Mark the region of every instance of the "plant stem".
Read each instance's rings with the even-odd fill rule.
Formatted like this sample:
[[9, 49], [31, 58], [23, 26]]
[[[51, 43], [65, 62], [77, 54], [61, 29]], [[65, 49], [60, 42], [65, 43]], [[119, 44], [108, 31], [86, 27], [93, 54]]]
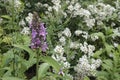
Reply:
[[[15, 18], [14, 13], [14, 0], [12, 0], [12, 25], [11, 30], [13, 26], [14, 28], [14, 21], [15, 20], [14, 16]], [[15, 73], [16, 75], [15, 68], [15, 64], [16, 66], [15, 61], [15, 57], [14, 48], [13, 51], [14, 56], [13, 61], [13, 75], [16, 76]], [[11, 32], [12, 34], [12, 31]], [[12, 44], [13, 44], [13, 43], [12, 42]], [[12, 48], [12, 47], [11, 46], [11, 48]]]
[[37, 54], [36, 65], [36, 80], [38, 80], [38, 75], [39, 63], [39, 49], [36, 54]]

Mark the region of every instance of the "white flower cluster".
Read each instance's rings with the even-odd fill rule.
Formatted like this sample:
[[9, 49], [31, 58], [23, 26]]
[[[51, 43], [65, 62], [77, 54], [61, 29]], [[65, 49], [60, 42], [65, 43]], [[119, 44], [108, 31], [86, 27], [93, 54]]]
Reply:
[[88, 8], [91, 12], [93, 14], [97, 15], [96, 19], [98, 20], [102, 20], [106, 19], [107, 16], [112, 16], [112, 14], [117, 10], [115, 8], [108, 4], [107, 5], [103, 3], [99, 3], [95, 5], [89, 5]]
[[86, 54], [88, 54], [89, 58], [91, 56], [93, 56], [93, 51], [95, 50], [95, 46], [93, 45], [88, 45], [88, 43], [86, 42], [82, 43], [84, 44], [80, 44], [80, 50]]
[[120, 38], [120, 27], [119, 27], [115, 29], [113, 29], [113, 32], [115, 34], [111, 37], [116, 38], [114, 37], [119, 36]]
[[80, 36], [80, 34], [83, 38], [88, 39], [89, 35], [88, 36], [88, 32], [80, 30], [77, 30], [74, 32], [76, 36]]
[[99, 66], [100, 68], [101, 62], [101, 60], [100, 59], [94, 60], [96, 59], [88, 59], [90, 58], [85, 55], [83, 55], [81, 59], [80, 57], [78, 63], [74, 68], [74, 69], [79, 75], [79, 77], [90, 76], [95, 76], [96, 74], [96, 70]]
[[60, 44], [64, 46], [66, 43], [66, 38], [64, 36], [60, 36], [62, 37], [59, 39], [59, 42], [62, 43]]
[[95, 26], [95, 19], [85, 18], [86, 25], [90, 28], [93, 28], [91, 27]]
[[70, 42], [70, 48], [73, 49], [79, 49], [80, 45], [78, 42]]
[[67, 37], [71, 37], [71, 32], [69, 28], [65, 28], [65, 30], [61, 33], [63, 34]]
[[52, 0], [51, 2], [54, 4], [52, 8], [57, 12], [59, 12], [59, 11], [61, 7], [60, 2], [61, 4], [61, 0]]
[[90, 36], [92, 40], [92, 41], [96, 41], [99, 37], [96, 35], [92, 35]]
[[54, 49], [54, 52], [59, 53], [61, 55], [63, 55], [64, 51], [64, 49], [61, 45], [57, 45]]
[[22, 19], [19, 23], [19, 25], [25, 27], [26, 24], [24, 20]]
[[58, 62], [61, 63], [59, 64], [63, 66], [63, 69], [67, 69], [70, 68], [70, 64], [71, 63], [67, 62], [66, 57], [62, 56], [64, 55], [53, 54], [52, 57], [54, 59]]
[[68, 11], [66, 12], [74, 14], [73, 15], [73, 17], [79, 16], [83, 17], [83, 16], [88, 17], [92, 14], [87, 10], [80, 7], [82, 6], [75, 0], [72, 0], [69, 4], [68, 9], [67, 7]]
[[28, 15], [25, 19], [28, 23], [29, 25], [31, 23], [33, 18], [33, 14], [32, 13], [28, 13]]
[[[14, 6], [16, 11], [21, 8], [22, 4], [20, 0], [14, 0]], [[4, 0], [4, 1], [10, 3], [8, 4], [13, 5], [13, 0]]]

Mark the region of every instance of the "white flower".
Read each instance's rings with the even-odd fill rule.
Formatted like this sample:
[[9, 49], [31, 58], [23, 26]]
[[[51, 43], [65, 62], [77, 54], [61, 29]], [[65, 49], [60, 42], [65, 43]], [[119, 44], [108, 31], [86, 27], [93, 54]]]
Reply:
[[48, 11], [52, 11], [52, 7], [50, 5], [48, 8]]
[[96, 41], [99, 37], [95, 35], [91, 35], [91, 37], [92, 41]]
[[67, 13], [62, 11], [62, 13], [64, 16], [65, 19], [67, 17]]
[[88, 9], [93, 13], [91, 14], [94, 14], [98, 12], [98, 10], [95, 5], [88, 5]]
[[19, 7], [21, 4], [20, 0], [14, 0], [15, 7], [19, 8]]
[[91, 27], [95, 26], [95, 19], [91, 19], [87, 18], [85, 20], [86, 24], [89, 28], [93, 28]]
[[74, 9], [73, 5], [69, 5], [68, 7], [68, 11], [69, 9], [71, 13]]
[[87, 39], [89, 35], [88, 36], [88, 32], [83, 31], [82, 34], [83, 32], [82, 37], [86, 39]]
[[95, 50], [95, 46], [91, 45], [88, 45], [88, 54], [89, 56], [93, 56], [93, 51]]
[[79, 15], [82, 16], [88, 17], [92, 14], [87, 10], [82, 8], [81, 7]]
[[71, 63], [67, 62], [66, 57], [62, 56], [64, 55], [53, 54], [52, 57], [54, 59], [58, 62], [61, 63], [59, 64], [63, 66], [63, 69], [68, 68], [66, 69], [70, 68], [70, 64]]
[[76, 36], [78, 36], [83, 33], [82, 32], [81, 30], [76, 30], [75, 33]]
[[67, 37], [71, 37], [71, 32], [69, 28], [65, 28], [65, 29], [62, 33]]
[[74, 6], [74, 10], [76, 10], [76, 11], [80, 9], [81, 5], [78, 3], [77, 2]]
[[[120, 33], [119, 28], [115, 28], [117, 29], [113, 29], [113, 33], [117, 36], [120, 36]], [[114, 38], [114, 35], [113, 36]]]
[[54, 48], [54, 50], [55, 52], [61, 54], [59, 55], [63, 55], [64, 51], [64, 48], [62, 46], [58, 45]]
[[60, 12], [59, 11], [61, 7], [61, 5], [54, 5], [53, 8], [56, 12]]
[[64, 45], [66, 44], [66, 40], [64, 36], [62, 36], [59, 40], [63, 46]]
[[114, 45], [113, 43], [114, 47], [118, 47], [118, 43], [115, 43], [114, 41]]
[[80, 50], [86, 54], [88, 54], [89, 58], [91, 56], [93, 56], [93, 51], [95, 50], [95, 46], [91, 45], [87, 45], [89, 44], [86, 42], [83, 43], [85, 44], [80, 44]]
[[69, 64], [66, 60], [66, 62], [63, 62], [64, 68], [70, 68], [70, 62]]
[[59, 5], [61, 2], [61, 0], [52, 0], [51, 2], [55, 5]]
[[24, 27], [26, 24], [24, 20], [23, 19], [19, 22], [19, 26], [20, 25]]
[[81, 45], [77, 42], [70, 42], [70, 48], [74, 49], [78, 49], [80, 46]]
[[10, 5], [14, 5], [16, 11], [20, 9], [22, 4], [20, 0], [14, 0], [14, 2], [13, 4], [13, 0], [3, 0], [7, 2], [8, 1]]
[[28, 27], [24, 27], [22, 31], [21, 30], [21, 34], [27, 35], [25, 34], [30, 34], [30, 29]]
[[68, 0], [66, 0], [66, 4], [69, 4], [71, 2]]
[[48, 7], [50, 5], [47, 4], [43, 4], [44, 7]]
[[103, 23], [100, 19], [98, 22], [97, 20], [97, 24], [98, 26], [103, 25]]
[[31, 23], [33, 18], [33, 14], [32, 13], [28, 13], [28, 16], [24, 19], [30, 24]]
[[80, 58], [79, 59], [78, 63], [74, 68], [74, 69], [79, 75], [80, 76], [84, 77], [85, 76], [95, 76], [96, 72], [96, 70], [101, 64], [101, 60], [99, 59], [96, 60], [91, 58], [87, 57], [87, 55], [84, 55]]

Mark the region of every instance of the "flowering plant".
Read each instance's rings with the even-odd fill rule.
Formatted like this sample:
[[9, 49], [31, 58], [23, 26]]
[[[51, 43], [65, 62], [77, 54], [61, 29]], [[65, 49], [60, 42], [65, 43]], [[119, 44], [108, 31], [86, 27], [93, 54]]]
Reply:
[[32, 1], [30, 0], [10, 0], [12, 1], [6, 0], [1, 0], [0, 3], [0, 61], [0, 79], [5, 80], [37, 80], [53, 80], [109, 80], [120, 80], [120, 40], [119, 42], [120, 36], [120, 23], [119, 25], [120, 19], [120, 0], [91, 0], [93, 1], [87, 0], [86, 1], [82, 0], [39, 0]]

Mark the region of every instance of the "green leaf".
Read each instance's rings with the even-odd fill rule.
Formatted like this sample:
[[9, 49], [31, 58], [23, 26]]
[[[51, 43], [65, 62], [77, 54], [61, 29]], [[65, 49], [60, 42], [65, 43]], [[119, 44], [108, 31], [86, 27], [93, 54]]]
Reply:
[[104, 51], [105, 50], [101, 49], [97, 51], [96, 51], [93, 56], [94, 58], [98, 58]]
[[2, 15], [1, 17], [6, 19], [11, 20], [11, 17], [7, 15]]
[[34, 58], [35, 54], [28, 46], [26, 46], [18, 44], [13, 44], [13, 46], [24, 50], [28, 52], [30, 57], [29, 59], [30, 59]]
[[102, 76], [109, 77], [109, 76], [108, 72], [104, 71], [98, 71], [97, 74], [98, 77]]
[[89, 77], [85, 76], [83, 80], [90, 80]]
[[102, 65], [106, 70], [111, 71], [109, 70], [113, 69], [113, 61], [109, 59], [110, 60], [106, 60], [102, 61], [104, 62]]
[[105, 35], [101, 32], [97, 32], [99, 33], [94, 33], [90, 35], [95, 35], [99, 36], [102, 40], [104, 43], [105, 41]]
[[105, 46], [105, 48], [107, 52], [107, 54], [110, 54], [111, 52], [114, 48], [113, 46], [106, 43], [104, 44]]
[[24, 80], [16, 77], [3, 77], [2, 80]]
[[40, 67], [38, 71], [39, 80], [41, 80], [45, 75], [50, 66], [48, 63], [42, 63], [40, 66]]
[[56, 72], [57, 70], [57, 74], [60, 70], [60, 68], [62, 68], [57, 61], [56, 61], [52, 58], [48, 56], [44, 56], [43, 58], [42, 56], [42, 60], [52, 66], [55, 70]]

